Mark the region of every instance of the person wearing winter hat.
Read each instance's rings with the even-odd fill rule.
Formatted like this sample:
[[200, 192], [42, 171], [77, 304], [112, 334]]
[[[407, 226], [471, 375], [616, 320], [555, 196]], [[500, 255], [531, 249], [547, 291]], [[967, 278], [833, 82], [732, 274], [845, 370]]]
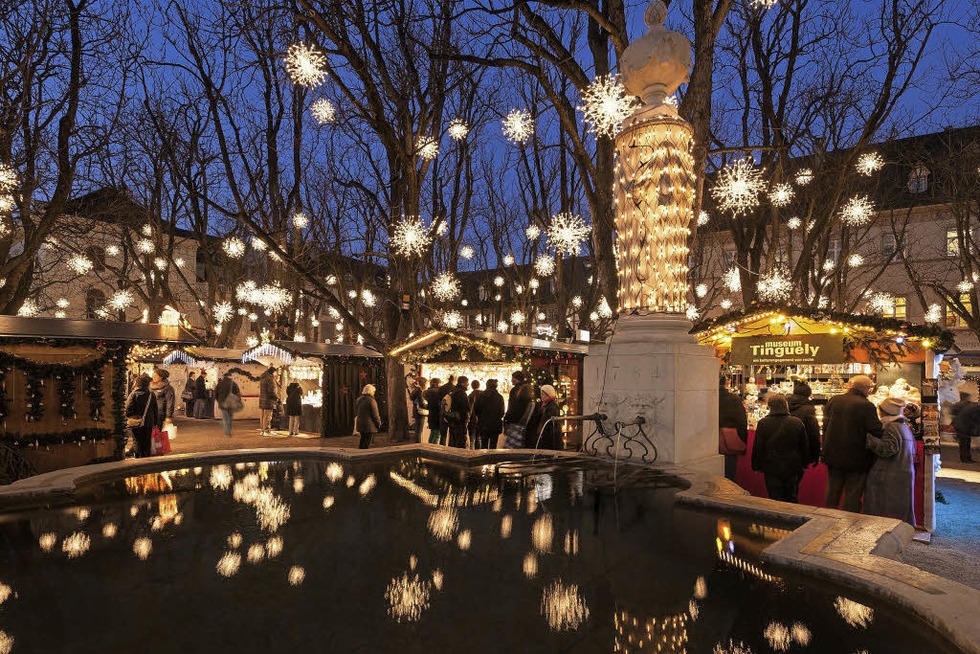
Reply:
[[832, 397], [825, 406], [824, 414], [822, 457], [828, 468], [828, 479], [825, 504], [829, 508], [842, 508], [847, 511], [860, 512], [868, 471], [874, 459], [866, 444], [868, 433], [878, 438], [882, 437], [882, 424], [877, 415], [875, 407], [868, 399], [874, 387], [874, 382], [864, 374], [851, 377], [848, 393]]
[[972, 407], [977, 404], [971, 401], [972, 395], [966, 391], [959, 391], [959, 400], [949, 406], [949, 415], [953, 426], [956, 431], [956, 437], [959, 445], [960, 463], [973, 463], [971, 448], [971, 429], [969, 425], [970, 421], [960, 414], [967, 414], [971, 415], [977, 410]]
[[540, 406], [536, 408], [535, 415], [529, 426], [533, 438], [528, 441], [526, 446], [543, 449], [562, 450], [563, 444], [559, 424], [554, 419], [560, 415], [561, 409], [560, 404], [557, 399], [557, 390], [551, 385], [545, 384], [540, 387]]
[[914, 526], [914, 472], [915, 438], [904, 415], [905, 402], [904, 398], [887, 397], [877, 407], [884, 427], [881, 437], [870, 434], [866, 435], [867, 448], [876, 456], [868, 474], [864, 498], [864, 514], [901, 519]]
[[820, 446], [820, 430], [815, 408], [811, 399], [812, 391], [810, 386], [804, 381], [797, 379], [794, 383], [793, 393], [786, 397], [788, 405], [789, 414], [801, 420], [806, 428], [807, 438], [807, 457], [804, 465], [815, 465], [819, 462]]

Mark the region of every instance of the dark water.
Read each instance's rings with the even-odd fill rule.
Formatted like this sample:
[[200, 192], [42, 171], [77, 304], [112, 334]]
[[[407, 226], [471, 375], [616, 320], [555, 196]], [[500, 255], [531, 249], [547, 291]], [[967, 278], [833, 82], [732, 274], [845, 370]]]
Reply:
[[766, 544], [786, 534], [778, 525], [763, 525], [673, 506], [674, 482], [647, 471], [619, 471], [620, 492], [613, 494], [611, 469], [585, 469], [578, 464], [462, 468], [427, 460], [395, 460], [354, 465], [302, 460], [220, 466], [147, 475], [84, 488], [79, 506], [1, 518], [0, 599], [0, 652], [107, 652], [438, 652], [770, 652], [913, 653], [950, 651], [912, 619], [850, 592], [768, 570], [757, 559]]

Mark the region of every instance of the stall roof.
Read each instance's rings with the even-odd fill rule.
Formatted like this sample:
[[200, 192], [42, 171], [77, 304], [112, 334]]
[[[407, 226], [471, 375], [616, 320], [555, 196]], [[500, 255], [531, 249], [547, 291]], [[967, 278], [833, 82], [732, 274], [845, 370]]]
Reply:
[[155, 343], [194, 344], [199, 340], [182, 327], [163, 325], [156, 323], [122, 322], [98, 320], [77, 320], [39, 317], [23, 317], [2, 315], [0, 319], [0, 339], [9, 338], [34, 338], [125, 341]]
[[460, 331], [434, 330], [420, 335], [405, 342], [393, 349], [389, 354], [393, 356], [398, 356], [410, 351], [431, 345], [445, 338], [460, 338], [481, 340], [498, 346], [515, 347], [531, 350], [558, 352], [576, 355], [586, 355], [589, 349], [588, 345], [561, 342], [521, 335], [479, 331]]
[[340, 357], [350, 357], [383, 358], [383, 354], [362, 345], [348, 345], [313, 342], [277, 341], [274, 343], [281, 348], [289, 351], [296, 355], [306, 358], [315, 357], [319, 358]]

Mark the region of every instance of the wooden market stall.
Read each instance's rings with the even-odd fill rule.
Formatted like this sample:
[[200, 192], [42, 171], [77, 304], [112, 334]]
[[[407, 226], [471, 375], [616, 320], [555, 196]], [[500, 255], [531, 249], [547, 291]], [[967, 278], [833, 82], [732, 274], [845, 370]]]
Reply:
[[[692, 331], [701, 344], [714, 347], [730, 389], [742, 396], [749, 418], [749, 451], [740, 458], [736, 482], [755, 495], [766, 496], [763, 476], [750, 469], [755, 423], [766, 414], [765, 396], [769, 393], [791, 394], [795, 380], [807, 381], [813, 391], [812, 399], [822, 426], [822, 408], [830, 397], [845, 392], [848, 378], [863, 373], [875, 380], [878, 389], [869, 399], [876, 404], [890, 395], [898, 396], [922, 408], [922, 427], [928, 439], [934, 430], [938, 436], [938, 410], [936, 404], [936, 381], [927, 376], [935, 355], [951, 347], [953, 335], [939, 326], [920, 326], [896, 319], [862, 315], [834, 313], [788, 306], [757, 306], [748, 311], [728, 314], [699, 324]], [[823, 506], [827, 475], [826, 467], [822, 464], [806, 470], [800, 489], [799, 503]], [[931, 515], [923, 501], [923, 470], [931, 466], [931, 458], [923, 459], [923, 447], [920, 439], [917, 467], [916, 518], [927, 523]]]
[[37, 473], [99, 461], [122, 458], [128, 435], [123, 414], [127, 390], [127, 358], [136, 350], [149, 346], [196, 343], [195, 337], [178, 325], [0, 316], [0, 443], [15, 449]]
[[255, 347], [241, 355], [243, 360], [259, 362], [264, 367], [273, 365], [282, 370], [279, 380], [279, 396], [284, 402], [286, 387], [295, 380], [303, 388], [303, 413], [300, 425], [301, 432], [318, 434], [322, 437], [349, 436], [354, 432], [354, 402], [364, 385], [369, 383], [376, 386], [380, 413], [383, 420], [387, 413], [385, 405], [386, 389], [383, 354], [361, 345], [345, 345], [299, 341], [276, 341]]
[[[436, 377], [445, 382], [450, 375], [458, 376], [463, 375], [480, 381], [482, 389], [486, 386], [486, 380], [493, 378], [498, 379], [498, 389], [506, 401], [511, 387], [511, 375], [516, 369], [528, 373], [536, 385], [552, 384], [556, 389], [560, 400], [565, 403], [565, 414], [581, 415], [583, 403], [583, 358], [588, 352], [588, 345], [549, 340], [523, 335], [478, 331], [433, 330], [412, 338], [389, 352], [407, 366], [407, 373], [429, 378]], [[580, 423], [563, 423], [568, 447], [575, 447], [581, 439]]]

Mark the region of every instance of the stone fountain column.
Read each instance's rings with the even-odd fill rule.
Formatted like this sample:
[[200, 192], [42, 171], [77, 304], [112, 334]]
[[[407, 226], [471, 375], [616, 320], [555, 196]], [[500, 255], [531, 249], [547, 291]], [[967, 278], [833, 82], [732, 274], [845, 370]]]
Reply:
[[688, 249], [695, 191], [692, 128], [665, 99], [687, 80], [691, 65], [691, 45], [687, 38], [664, 27], [667, 9], [660, 0], [653, 1], [644, 13], [648, 32], [632, 43], [624, 53], [620, 72], [628, 92], [643, 99], [642, 105], [625, 121], [616, 139], [617, 163], [615, 178], [619, 318], [614, 334], [605, 344], [592, 346], [585, 362], [585, 395], [588, 405], [609, 416], [609, 422], [628, 421], [642, 415], [646, 431], [659, 451], [659, 460], [723, 474], [723, 458], [717, 454], [719, 365], [711, 347], [700, 346], [689, 333], [692, 326], [685, 314], [688, 304]]

